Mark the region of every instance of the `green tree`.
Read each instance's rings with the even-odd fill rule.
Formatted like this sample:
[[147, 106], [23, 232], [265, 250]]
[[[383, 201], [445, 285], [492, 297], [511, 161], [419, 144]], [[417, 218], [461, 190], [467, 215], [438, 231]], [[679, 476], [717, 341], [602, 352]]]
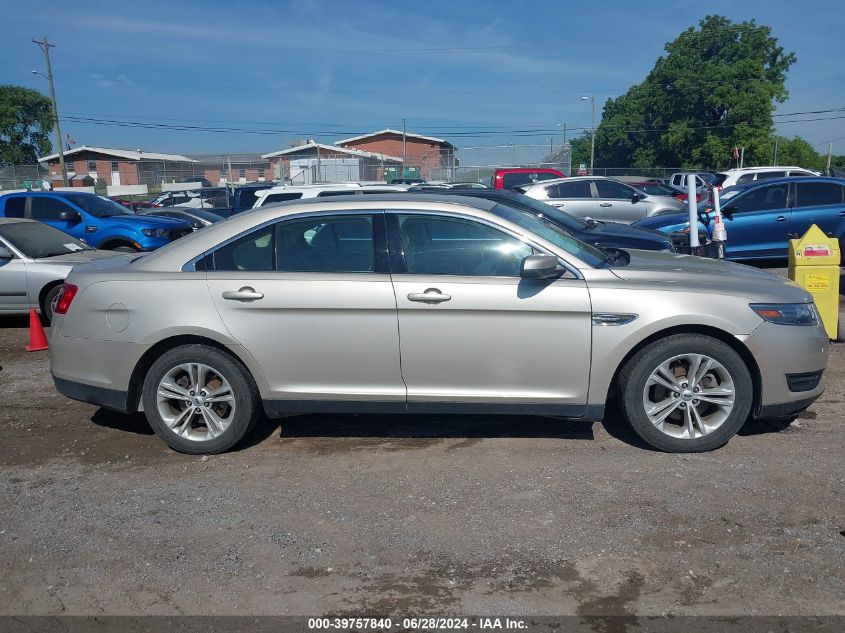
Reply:
[[36, 163], [38, 157], [50, 153], [52, 147], [49, 136], [54, 124], [51, 100], [37, 91], [20, 86], [10, 85], [0, 85], [0, 166]]
[[590, 158], [590, 152], [591, 146], [590, 131], [586, 131], [579, 136], [574, 138], [570, 141], [572, 149], [571, 152], [571, 165], [572, 175], [576, 175], [579, 164], [586, 164], [589, 168]]
[[758, 24], [753, 20], [735, 24], [723, 16], [711, 15], [701, 20], [698, 28], [688, 28], [665, 47], [666, 55], [659, 57], [646, 79], [622, 96], [606, 101], [596, 138], [596, 166], [630, 166], [634, 167], [667, 166], [691, 168], [726, 168], [729, 163], [734, 146], [745, 146], [745, 165], [770, 164], [773, 133], [772, 114], [776, 103], [784, 101], [788, 95], [785, 85], [786, 73], [797, 57], [779, 46], [769, 27]]

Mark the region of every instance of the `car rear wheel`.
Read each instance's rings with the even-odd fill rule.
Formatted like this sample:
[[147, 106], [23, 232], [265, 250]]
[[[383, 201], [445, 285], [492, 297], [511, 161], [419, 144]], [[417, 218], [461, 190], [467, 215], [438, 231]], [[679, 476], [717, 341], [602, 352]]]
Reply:
[[650, 445], [666, 452], [700, 452], [712, 450], [723, 445], [742, 427], [750, 412], [753, 399], [753, 385], [748, 368], [737, 352], [720, 340], [700, 334], [678, 334], [655, 342], [643, 348], [628, 362], [619, 375], [623, 411], [637, 434]]
[[110, 250], [117, 252], [122, 252], [135, 253], [139, 251], [131, 246], [125, 245], [119, 245], [121, 246], [112, 247]]
[[43, 321], [47, 326], [51, 323], [58, 297], [62, 289], [62, 284], [58, 284], [53, 287], [45, 294], [41, 308], [41, 313]]
[[233, 447], [250, 432], [260, 415], [260, 398], [256, 387], [248, 371], [239, 361], [219, 349], [203, 345], [187, 345], [167, 351], [155, 362], [147, 373], [142, 394], [144, 408], [148, 421], [156, 433], [174, 450], [192, 454], [211, 454], [225, 451]]

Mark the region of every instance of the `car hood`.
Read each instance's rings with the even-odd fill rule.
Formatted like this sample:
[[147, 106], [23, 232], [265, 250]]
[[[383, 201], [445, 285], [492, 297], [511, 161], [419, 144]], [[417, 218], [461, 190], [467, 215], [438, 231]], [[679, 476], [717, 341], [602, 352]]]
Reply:
[[81, 264], [104, 259], [116, 259], [118, 263], [124, 264], [128, 263], [135, 254], [124, 254], [111, 251], [94, 249], [77, 251], [52, 257], [40, 258], [34, 260], [41, 264], [50, 264], [73, 265]]
[[124, 228], [130, 230], [135, 230], [139, 227], [146, 228], [158, 228], [170, 230], [179, 229], [190, 228], [190, 225], [185, 221], [177, 219], [145, 215], [120, 215], [101, 219], [108, 222], [110, 227], [117, 228]]
[[668, 241], [668, 236], [653, 229], [612, 222], [600, 222], [595, 228], [584, 231], [591, 234], [600, 235], [604, 237], [637, 238], [651, 241], [656, 240], [664, 242]]
[[812, 301], [811, 295], [793, 282], [783, 277], [753, 267], [722, 260], [679, 254], [638, 250], [626, 250], [630, 257], [629, 265], [611, 267], [612, 272], [618, 277], [628, 281], [659, 285], [667, 288], [686, 289], [712, 293], [739, 295], [753, 301], [799, 303]]

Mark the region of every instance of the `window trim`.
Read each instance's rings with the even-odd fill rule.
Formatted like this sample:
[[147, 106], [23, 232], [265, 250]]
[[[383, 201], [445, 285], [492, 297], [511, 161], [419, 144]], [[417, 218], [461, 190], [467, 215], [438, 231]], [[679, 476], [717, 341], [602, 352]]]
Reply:
[[[304, 212], [272, 218], [234, 235], [206, 250], [189, 260], [181, 268], [181, 272], [198, 272], [197, 264], [209, 256], [213, 260], [216, 251], [242, 238], [276, 224], [283, 222], [320, 217], [331, 217], [347, 215], [372, 216], [374, 251], [374, 271], [368, 272], [276, 271], [252, 271], [256, 274], [301, 275], [384, 275], [390, 273], [385, 222], [385, 211], [381, 209], [368, 209], [352, 210], [346, 209], [315, 212]], [[200, 272], [212, 273], [240, 272], [238, 271], [219, 271], [206, 269]], [[273, 230], [272, 237], [274, 244], [274, 269], [276, 260], [275, 253], [276, 230]]]
[[551, 255], [557, 257], [559, 264], [576, 279], [584, 281], [584, 276], [578, 268], [547, 248], [538, 244], [533, 240], [526, 240], [524, 236], [506, 227], [484, 218], [452, 212], [415, 209], [388, 209], [386, 213], [387, 233], [387, 242], [391, 274], [422, 276], [448, 277], [466, 279], [480, 278], [489, 279], [497, 278], [502, 279], [520, 279], [520, 276], [483, 275], [458, 275], [427, 273], [408, 273], [405, 260], [398, 215], [413, 215], [436, 216], [478, 223], [506, 234], [526, 244], [540, 254]]

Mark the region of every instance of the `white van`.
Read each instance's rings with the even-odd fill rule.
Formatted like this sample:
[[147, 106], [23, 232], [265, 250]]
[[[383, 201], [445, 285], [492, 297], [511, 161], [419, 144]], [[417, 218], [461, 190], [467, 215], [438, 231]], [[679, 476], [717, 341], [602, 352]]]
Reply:
[[392, 193], [406, 191], [408, 187], [400, 185], [365, 184], [353, 183], [278, 186], [262, 190], [256, 193], [256, 201], [252, 208], [257, 208], [271, 204], [295, 200], [323, 197], [385, 193]]
[[821, 174], [800, 167], [790, 166], [771, 166], [767, 167], [754, 167], [738, 169], [733, 169], [717, 174], [717, 178], [714, 184], [719, 186], [723, 189], [737, 184], [743, 184], [757, 180], [774, 178], [791, 177], [819, 176]]

